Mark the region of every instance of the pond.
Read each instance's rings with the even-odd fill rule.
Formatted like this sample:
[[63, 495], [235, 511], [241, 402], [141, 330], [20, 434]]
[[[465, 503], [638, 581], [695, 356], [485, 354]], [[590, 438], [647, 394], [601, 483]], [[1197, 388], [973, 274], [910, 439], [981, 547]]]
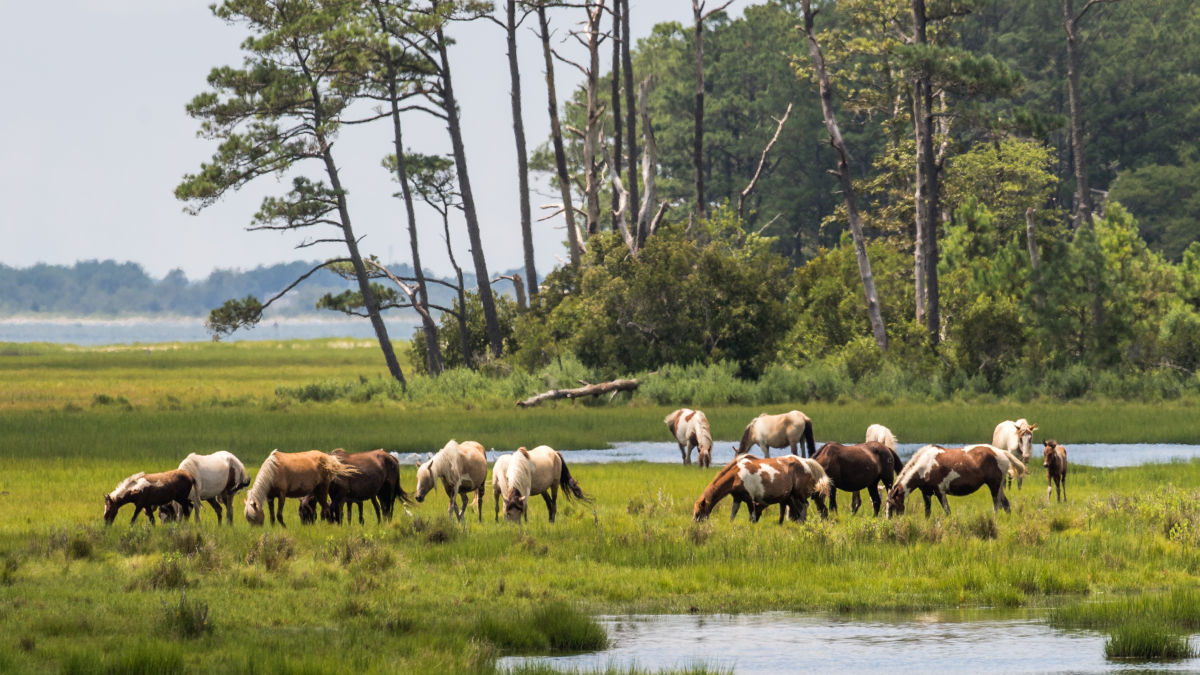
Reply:
[[597, 670], [635, 667], [649, 671], [696, 666], [739, 673], [849, 672], [885, 671], [895, 673], [947, 670], [981, 673], [1056, 672], [1196, 672], [1200, 667], [1200, 657], [1174, 662], [1143, 663], [1107, 660], [1104, 655], [1105, 635], [1087, 631], [1067, 631], [1050, 628], [1042, 620], [1045, 610], [960, 610], [866, 617], [781, 613], [734, 615], [643, 615], [598, 617], [610, 637], [610, 647], [604, 651], [558, 657], [506, 657], [497, 664], [503, 670], [529, 660], [561, 670]]

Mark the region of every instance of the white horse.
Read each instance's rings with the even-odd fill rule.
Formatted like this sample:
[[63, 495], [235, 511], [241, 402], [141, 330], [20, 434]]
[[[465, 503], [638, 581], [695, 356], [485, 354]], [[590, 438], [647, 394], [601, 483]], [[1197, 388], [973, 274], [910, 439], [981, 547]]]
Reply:
[[189, 472], [195, 479], [195, 490], [192, 495], [192, 505], [197, 523], [202, 501], [207, 501], [215, 511], [219, 523], [222, 517], [221, 503], [224, 504], [227, 521], [230, 526], [233, 522], [233, 497], [236, 492], [249, 485], [249, 480], [243, 463], [232, 453], [222, 450], [208, 455], [190, 454], [179, 464], [178, 469]]
[[[449, 499], [449, 512], [461, 521], [465, 514], [469, 500], [468, 493], [476, 492], [476, 504], [480, 523], [482, 516], [482, 501], [486, 487], [487, 462], [484, 448], [476, 441], [467, 441], [460, 444], [451, 439], [445, 446], [430, 459], [419, 466], [417, 472], [417, 486], [414, 496], [417, 502], [422, 502], [440, 479]], [[460, 495], [462, 502], [461, 511], [456, 504], [456, 500]]]
[[775, 415], [761, 414], [746, 426], [739, 445], [735, 447], [735, 456], [748, 452], [752, 446], [757, 445], [763, 450], [765, 457], [770, 458], [770, 448], [790, 447], [792, 455], [797, 455], [797, 446], [802, 438], [806, 446], [804, 457], [810, 457], [816, 452], [811, 419], [796, 409], [789, 412]]
[[[1026, 419], [1022, 418], [1015, 421], [1006, 420], [998, 424], [994, 430], [991, 445], [1015, 454], [1019, 453], [1020, 460], [1027, 466], [1032, 458], [1032, 434], [1037, 428], [1037, 424], [1030, 424]], [[1010, 487], [1012, 476], [1017, 476], [1018, 490], [1022, 485], [1024, 473], [1010, 471], [1007, 482]]]
[[872, 424], [866, 429], [865, 442], [878, 442], [894, 452], [897, 450], [897, 439], [890, 429], [880, 424]]
[[684, 408], [672, 412], [663, 420], [676, 439], [685, 465], [691, 465], [691, 448], [698, 448], [698, 465], [703, 468], [711, 466], [712, 447], [713, 443], [708, 420], [703, 412]]
[[547, 505], [550, 522], [554, 522], [557, 510], [557, 498], [560, 485], [567, 497], [590, 501], [571, 474], [561, 454], [548, 446], [542, 445], [527, 451], [523, 446], [515, 452], [498, 457], [493, 467], [493, 488], [495, 503], [495, 519], [498, 520], [501, 498], [505, 502], [505, 519], [515, 522], [528, 519], [528, 498], [541, 494]]

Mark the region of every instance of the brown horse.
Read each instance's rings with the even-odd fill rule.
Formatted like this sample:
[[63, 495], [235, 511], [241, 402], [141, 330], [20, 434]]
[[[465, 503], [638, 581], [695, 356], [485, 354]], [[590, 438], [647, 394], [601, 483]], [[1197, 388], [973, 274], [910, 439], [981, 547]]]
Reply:
[[823, 518], [828, 514], [823, 501], [832, 488], [832, 483], [818, 462], [791, 456], [762, 459], [747, 455], [739, 457], [726, 466], [709, 484], [694, 505], [693, 516], [697, 523], [706, 520], [717, 503], [727, 496], [733, 496], [734, 503], [730, 518], [736, 516], [736, 507], [744, 502], [750, 504], [750, 522], [757, 522], [764, 508], [772, 504], [780, 504], [780, 524], [787, 513], [792, 520], [805, 521], [808, 501], [813, 498]]
[[797, 455], [797, 445], [802, 439], [807, 447], [804, 457], [811, 457], [815, 449], [815, 445], [811, 420], [800, 411], [794, 410], [786, 413], [774, 415], [761, 414], [747, 425], [738, 446], [735, 446], [735, 456], [749, 452], [752, 446], [757, 445], [763, 450], [765, 457], [770, 458], [770, 448], [789, 447], [792, 455]]
[[679, 445], [684, 465], [691, 465], [691, 449], [696, 448], [698, 452], [698, 464], [702, 469], [711, 466], [712, 447], [713, 443], [708, 420], [703, 412], [684, 408], [673, 412], [666, 417], [664, 421]]
[[[844, 445], [834, 442], [823, 444], [814, 457], [834, 483], [829, 498], [829, 509], [836, 513], [837, 509], [836, 496], [837, 490], [853, 492], [856, 498], [859, 490], [866, 489], [873, 505], [874, 515], [878, 516], [882, 502], [877, 485], [881, 480], [887, 490], [891, 489], [895, 476], [903, 468], [899, 458], [890, 448], [879, 442], [871, 442], [855, 445]], [[857, 499], [852, 501], [852, 514], [856, 513], [862, 501]]]
[[1066, 501], [1067, 452], [1065, 447], [1060, 445], [1054, 439], [1046, 439], [1044, 443], [1044, 465], [1047, 471], [1048, 486], [1047, 491], [1047, 502], [1049, 502], [1051, 492], [1056, 491], [1056, 501]]
[[901, 472], [888, 495], [886, 510], [887, 515], [904, 514], [906, 494], [914, 490], [920, 490], [924, 500], [926, 518], [931, 515], [931, 498], [936, 495], [947, 515], [951, 513], [946, 495], [963, 496], [971, 494], [986, 484], [991, 492], [994, 512], [1002, 508], [1007, 512], [1011, 509], [1003, 491], [1005, 478], [1011, 468], [1024, 473], [1025, 467], [1013, 453], [983, 443], [963, 448], [945, 448], [933, 445], [924, 446], [916, 452]]
[[110, 493], [105, 495], [105, 507], [103, 517], [106, 525], [111, 525], [115, 518], [120, 507], [128, 503], [132, 503], [136, 506], [130, 524], [134, 524], [140, 512], [144, 511], [151, 524], [155, 524], [154, 509], [172, 502], [191, 503], [196, 482], [190, 473], [179, 469], [153, 474], [137, 473], [125, 479]]
[[247, 521], [253, 525], [261, 525], [264, 521], [262, 502], [266, 502], [269, 509], [272, 523], [278, 522], [280, 526], [285, 526], [283, 518], [283, 506], [287, 497], [315, 496], [324, 513], [329, 507], [327, 499], [330, 484], [336, 479], [352, 476], [357, 470], [344, 464], [338, 458], [317, 450], [285, 454], [275, 449], [262, 464], [252, 486], [247, 493], [244, 514]]
[[355, 469], [356, 473], [347, 477], [335, 479], [329, 488], [330, 506], [327, 520], [340, 523], [344, 505], [348, 521], [352, 515], [353, 505], [357, 504], [359, 508], [359, 523], [364, 525], [363, 502], [369, 500], [374, 507], [378, 523], [384, 519], [391, 520], [395, 501], [410, 502], [407, 493], [401, 488], [399, 480], [399, 462], [389, 453], [381, 449], [356, 453], [347, 453], [339, 448], [330, 453], [344, 464]]

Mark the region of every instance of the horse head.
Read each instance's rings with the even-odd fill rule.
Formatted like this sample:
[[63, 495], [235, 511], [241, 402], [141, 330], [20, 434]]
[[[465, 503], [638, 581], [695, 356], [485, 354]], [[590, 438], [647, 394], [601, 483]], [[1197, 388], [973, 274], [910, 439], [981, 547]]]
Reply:
[[103, 518], [106, 525], [111, 525], [115, 519], [119, 507], [108, 493], [104, 495], [105, 505]]
[[431, 459], [420, 465], [417, 470], [417, 484], [413, 498], [419, 503], [423, 502], [424, 498], [434, 487], [436, 482], [431, 469], [433, 459]]
[[902, 515], [905, 510], [905, 505], [906, 491], [903, 486], [898, 483], [888, 492], [885, 508], [885, 514], [889, 519], [894, 515]]
[[317, 501], [316, 497], [310, 495], [300, 498], [298, 516], [302, 524], [311, 524], [315, 522], [317, 513], [316, 505]]
[[527, 506], [527, 497], [522, 495], [520, 490], [514, 490], [512, 494], [503, 496], [506, 521], [515, 522], [519, 522], [524, 514]]
[[264, 514], [261, 506], [255, 498], [251, 497], [247, 497], [244, 510], [244, 515], [248, 523], [252, 525], [262, 525], [264, 521]]

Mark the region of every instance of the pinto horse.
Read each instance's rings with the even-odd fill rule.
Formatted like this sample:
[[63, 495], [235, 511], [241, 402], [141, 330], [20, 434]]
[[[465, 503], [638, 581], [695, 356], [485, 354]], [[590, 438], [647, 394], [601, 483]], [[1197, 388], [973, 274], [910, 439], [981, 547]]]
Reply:
[[676, 439], [680, 449], [684, 465], [691, 465], [691, 448], [696, 448], [698, 452], [697, 462], [702, 469], [711, 466], [712, 447], [713, 443], [708, 420], [703, 412], [683, 408], [673, 412], [665, 418], [664, 422]]
[[172, 470], [164, 472], [151, 474], [140, 472], [128, 477], [119, 483], [113, 491], [105, 495], [105, 507], [103, 517], [106, 525], [112, 524], [120, 507], [128, 503], [133, 503], [136, 507], [130, 522], [131, 526], [143, 510], [151, 524], [155, 525], [154, 509], [173, 502], [189, 502], [193, 500], [195, 481], [190, 473], [180, 470]]
[[240, 490], [249, 485], [249, 480], [243, 463], [232, 453], [223, 450], [206, 455], [191, 453], [181, 462], [178, 468], [191, 474], [195, 480], [194, 502], [165, 505], [159, 509], [159, 515], [165, 521], [188, 517], [193, 512], [198, 523], [202, 500], [206, 502], [214, 509], [219, 524], [222, 518], [222, 503], [228, 525], [233, 526], [233, 496]]
[[541, 494], [546, 503], [550, 522], [554, 522], [557, 510], [557, 496], [560, 485], [568, 498], [590, 501], [571, 474], [561, 454], [548, 446], [542, 445], [531, 450], [521, 447], [515, 452], [498, 457], [493, 467], [493, 490], [495, 502], [495, 520], [499, 520], [500, 500], [504, 501], [505, 519], [512, 522], [528, 521], [528, 498]]
[[961, 448], [946, 448], [928, 444], [917, 451], [903, 469], [889, 492], [885, 512], [890, 516], [904, 513], [906, 495], [916, 489], [922, 493], [927, 519], [931, 514], [931, 498], [936, 495], [946, 514], [951, 514], [946, 495], [962, 496], [970, 495], [986, 484], [991, 492], [994, 512], [1002, 508], [1008, 513], [1011, 509], [1003, 491], [1005, 476], [1014, 468], [1023, 473], [1026, 466], [1012, 453], [990, 445], [980, 444]]
[[[1018, 453], [1022, 462], [1026, 465], [1032, 460], [1032, 434], [1037, 428], [1037, 424], [1031, 424], [1022, 418], [1015, 421], [1006, 420], [998, 424], [993, 431], [992, 446], [1005, 450], [1011, 453]], [[1023, 474], [1016, 474], [1018, 489], [1022, 488]], [[1009, 474], [1007, 481], [1008, 486], [1011, 487], [1011, 481], [1014, 474]]]
[[[871, 442], [855, 445], [847, 445], [831, 442], [823, 445], [813, 457], [820, 464], [834, 484], [829, 497], [829, 507], [833, 512], [837, 511], [836, 494], [838, 490], [853, 492], [856, 498], [858, 491], [865, 488], [873, 504], [874, 514], [878, 517], [882, 501], [878, 489], [878, 483], [882, 481], [887, 491], [891, 489], [895, 475], [901, 471], [902, 465], [898, 456], [883, 443]], [[856, 499], [852, 501], [852, 514], [858, 510], [862, 500]]]
[[[462, 522], [468, 505], [470, 493], [474, 492], [479, 522], [482, 522], [482, 502], [486, 488], [487, 462], [483, 446], [474, 440], [461, 443], [451, 440], [430, 459], [419, 466], [417, 472], [417, 484], [414, 495], [417, 502], [421, 502], [440, 480], [449, 500], [449, 512]], [[460, 497], [462, 502], [460, 510], [455, 502]]]
[[252, 485], [247, 494], [244, 512], [245, 518], [251, 525], [262, 525], [264, 521], [263, 502], [268, 506], [272, 525], [277, 521], [281, 527], [286, 527], [283, 517], [283, 507], [287, 497], [315, 496], [323, 512], [329, 509], [327, 498], [330, 485], [338, 478], [347, 478], [355, 473], [356, 469], [341, 462], [338, 458], [318, 450], [290, 453], [273, 450], [260, 468]]
[[1046, 439], [1044, 443], [1044, 465], [1047, 471], [1048, 486], [1047, 491], [1047, 503], [1049, 503], [1051, 491], [1056, 492], [1056, 501], [1066, 501], [1067, 452], [1065, 447], [1060, 445], [1054, 439]]
[[369, 500], [374, 507], [378, 523], [384, 519], [391, 520], [395, 500], [408, 503], [408, 495], [399, 484], [399, 462], [389, 453], [381, 449], [356, 453], [347, 453], [341, 449], [335, 449], [332, 454], [344, 464], [356, 468], [356, 473], [348, 477], [335, 479], [329, 488], [330, 509], [327, 513], [331, 522], [341, 522], [342, 510], [345, 506], [347, 521], [351, 518], [354, 504], [359, 505], [359, 525], [364, 524], [363, 511], [363, 502]]
[[804, 457], [811, 457], [815, 450], [811, 420], [804, 413], [794, 410], [789, 412], [775, 415], [761, 414], [747, 425], [741, 438], [739, 445], [735, 447], [735, 456], [747, 453], [753, 445], [757, 445], [762, 449], [766, 458], [770, 458], [770, 448], [790, 447], [791, 455], [797, 455], [797, 446], [802, 438], [807, 448]]
[[828, 515], [823, 501], [832, 488], [832, 482], [815, 460], [790, 456], [760, 459], [746, 454], [730, 462], [709, 484], [694, 505], [693, 516], [696, 523], [706, 520], [717, 503], [727, 496], [732, 496], [734, 503], [731, 513], [731, 519], [736, 516], [737, 508], [742, 503], [750, 504], [750, 522], [757, 522], [766, 505], [780, 504], [780, 524], [787, 513], [792, 520], [806, 521], [808, 500], [813, 498], [823, 518]]

